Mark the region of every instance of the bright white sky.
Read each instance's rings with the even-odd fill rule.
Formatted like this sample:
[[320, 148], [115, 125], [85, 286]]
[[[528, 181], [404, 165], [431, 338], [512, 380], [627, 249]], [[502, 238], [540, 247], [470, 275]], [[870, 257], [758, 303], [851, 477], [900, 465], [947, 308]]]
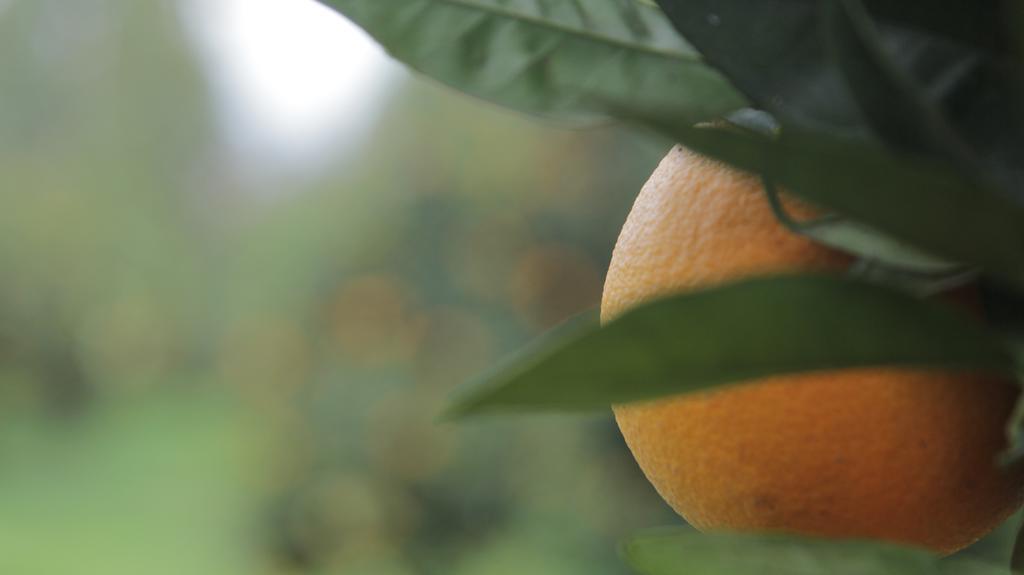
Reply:
[[390, 90], [404, 73], [365, 33], [333, 11], [311, 0], [186, 0], [184, 13], [203, 55], [228, 141], [244, 162], [269, 168], [266, 163], [307, 166], [352, 150], [371, 127]]

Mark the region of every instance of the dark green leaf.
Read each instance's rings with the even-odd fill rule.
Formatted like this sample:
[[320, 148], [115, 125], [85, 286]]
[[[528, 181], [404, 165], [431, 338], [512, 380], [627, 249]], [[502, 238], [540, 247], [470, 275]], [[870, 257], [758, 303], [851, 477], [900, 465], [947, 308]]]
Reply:
[[987, 277], [980, 285], [980, 290], [984, 305], [985, 313], [991, 328], [1002, 334], [1007, 338], [1021, 342], [1020, 350], [1024, 352], [1024, 293]]
[[836, 67], [832, 66], [819, 34], [817, 8], [818, 2], [806, 0], [659, 0], [659, 4], [680, 33], [758, 107], [770, 112], [783, 123], [819, 129], [839, 129], [856, 135], [864, 132], [864, 122]]
[[847, 275], [855, 280], [876, 283], [904, 291], [919, 297], [931, 297], [963, 287], [977, 281], [980, 274], [975, 268], [961, 268], [944, 273], [923, 273], [893, 266], [883, 262], [862, 258], [854, 262], [847, 270]]
[[984, 329], [966, 314], [886, 288], [834, 277], [812, 275], [764, 277], [676, 296], [638, 307], [600, 329], [592, 323], [574, 326], [527, 349], [524, 353], [500, 366], [496, 372], [457, 391], [447, 415], [452, 416], [515, 409], [581, 409], [707, 389], [711, 387], [775, 374], [870, 366], [927, 366], [948, 369], [1012, 370], [1012, 357]]
[[950, 260], [975, 265], [1024, 287], [1024, 208], [977, 182], [972, 182], [943, 166], [927, 161], [892, 154], [885, 149], [867, 142], [849, 140], [822, 133], [811, 133], [785, 127], [778, 138], [736, 129], [695, 128], [688, 125], [671, 125], [655, 120], [646, 120], [649, 125], [695, 150], [744, 170], [762, 175], [791, 192], [931, 254]]
[[927, 2], [894, 2], [890, 0], [865, 0], [865, 4], [873, 16], [883, 22], [918, 30], [966, 44], [985, 51], [1000, 52], [1008, 51], [1006, 28], [1003, 24], [1005, 17], [1005, 2], [1000, 0], [931, 0]]
[[571, 121], [605, 120], [607, 104], [635, 110], [659, 109], [666, 117], [692, 122], [715, 117], [743, 106], [745, 100], [687, 44], [677, 34], [658, 9], [632, 0], [546, 0], [542, 2], [495, 0], [323, 0], [364, 28], [397, 59], [414, 69], [464, 92], [524, 111]]
[[1003, 190], [1020, 204], [1024, 206], [1024, 104], [1024, 73], [1019, 62], [981, 62], [970, 70], [970, 74], [945, 97], [945, 107], [948, 117], [964, 140], [969, 143], [975, 155], [980, 158], [982, 175], [1003, 186]]
[[832, 214], [817, 217], [810, 220], [796, 220], [787, 212], [775, 186], [770, 181], [765, 181], [765, 187], [769, 202], [778, 220], [794, 232], [811, 238], [823, 244], [852, 254], [863, 260], [912, 274], [923, 280], [941, 281], [951, 276], [960, 276], [964, 271], [963, 265], [941, 259], [883, 234], [863, 224]]
[[[1017, 379], [1020, 384], [1024, 384], [1024, 294], [988, 279], [981, 282], [980, 290], [985, 313], [992, 329], [1000, 334], [1017, 359], [1018, 369]], [[1014, 412], [1008, 424], [1008, 433], [1009, 445], [1000, 458], [1000, 463], [1005, 466], [1024, 464], [1024, 394], [1018, 398]], [[1024, 536], [1020, 536], [1013, 556], [1024, 562]], [[1024, 567], [1019, 570], [1024, 572]]]
[[[828, 36], [821, 33], [819, 23], [825, 3], [814, 0], [658, 0], [666, 14], [683, 36], [758, 106], [775, 114], [783, 123], [812, 128], [826, 127], [860, 133], [864, 125], [861, 116], [828, 52]], [[976, 52], [968, 48], [958, 48], [943, 38], [928, 37], [902, 28], [889, 26], [884, 38], [899, 58], [898, 64], [913, 73], [929, 94], [940, 99], [956, 87], [965, 60], [977, 59]], [[931, 3], [917, 7], [892, 7], [883, 0], [869, 0], [868, 6], [888, 21], [931, 31], [945, 31], [960, 39], [966, 35], [975, 35], [981, 43], [998, 36], [992, 30], [964, 28], [970, 22], [990, 24], [998, 21], [999, 9], [989, 3], [964, 0], [943, 0], [940, 7]], [[933, 12], [946, 9], [947, 13], [937, 17]]]
[[943, 560], [927, 550], [881, 542], [849, 540], [828, 540], [779, 535], [700, 534], [690, 530], [674, 529], [635, 536], [622, 544], [622, 554], [627, 563], [643, 575], [934, 575], [1005, 575], [1005, 568], [965, 559]]
[[[917, 152], [929, 152], [938, 157], [946, 158], [968, 167], [975, 167], [970, 151], [947, 123], [942, 112], [903, 70], [896, 66], [863, 5], [859, 0], [827, 0], [821, 5], [822, 27], [827, 46], [847, 81], [847, 85], [868, 122], [888, 142], [900, 148]], [[963, 69], [972, 63], [972, 57], [962, 54], [944, 55], [942, 64], [954, 71]], [[913, 48], [902, 43], [890, 47], [894, 53], [904, 53]]]
[[1014, 575], [1019, 575], [1024, 574], [1024, 525], [1018, 527], [1018, 529], [1013, 548], [1011, 558], [1011, 570]]
[[875, 131], [887, 142], [902, 149], [929, 154], [964, 171], [1002, 185], [1019, 199], [1024, 199], [1024, 120], [1020, 103], [1021, 88], [1013, 73], [1018, 65], [1004, 59], [986, 58], [953, 44], [891, 31], [885, 38], [874, 26], [859, 0], [830, 0], [822, 5], [823, 33], [828, 45], [865, 117]]
[[[1009, 445], [999, 457], [1000, 465], [1005, 466], [1020, 465], [1024, 460], [1024, 396], [1018, 398], [1017, 403], [1008, 425], [1008, 433]], [[1016, 340], [1010, 343], [1016, 352], [1019, 366], [1024, 366], [1024, 341]], [[1024, 549], [1019, 546], [1014, 549], [1015, 560], [1024, 560]], [[1018, 374], [1018, 383], [1024, 383], [1024, 371]]]
[[797, 220], [787, 212], [775, 185], [765, 178], [764, 187], [771, 207], [777, 219], [794, 233], [806, 236], [820, 243], [856, 256], [857, 260], [848, 268], [847, 274], [852, 278], [898, 288], [921, 297], [933, 296], [977, 280], [979, 274], [977, 269], [937, 258], [858, 222], [833, 214], [821, 215], [809, 220]]
[[[960, 43], [969, 23], [983, 23], [983, 27], [973, 31], [979, 41], [1002, 36], [1000, 3], [953, 0], [911, 8], [908, 3], [869, 0], [865, 4], [888, 24], [869, 31], [873, 39], [866, 38], [864, 20], [825, 18], [832, 25], [823, 31], [820, 24], [831, 3], [814, 0], [662, 0], [658, 1], [678, 30], [756, 106], [772, 113], [784, 125], [808, 131], [863, 138], [872, 137], [870, 128], [891, 144], [907, 147], [908, 141], [929, 152], [940, 150], [935, 159], [947, 161], [953, 151], [959, 169], [968, 169], [971, 177], [993, 181], [1024, 206], [1024, 114], [1021, 63], [1007, 56]], [[827, 47], [838, 42], [843, 54], [845, 77]], [[941, 36], [923, 34], [919, 30], [952, 32]], [[947, 13], [926, 18], [925, 11], [943, 12]]]

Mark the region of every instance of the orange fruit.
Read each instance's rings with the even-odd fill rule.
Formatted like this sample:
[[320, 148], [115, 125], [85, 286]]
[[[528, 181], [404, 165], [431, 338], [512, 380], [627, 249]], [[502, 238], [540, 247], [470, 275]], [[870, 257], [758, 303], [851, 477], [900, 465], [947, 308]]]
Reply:
[[[948, 554], [969, 545], [1007, 518], [1021, 503], [1024, 474], [999, 468], [993, 460], [1004, 445], [1004, 427], [1018, 392], [1010, 381], [982, 375], [910, 369], [872, 368], [777, 376], [705, 392], [614, 407], [619, 428], [642, 470], [663, 498], [692, 525], [703, 530], [791, 532], [811, 536], [873, 538], [927, 547]], [[603, 292], [602, 319], [607, 320], [650, 298], [763, 273], [800, 270], [843, 270], [849, 257], [790, 232], [776, 221], [759, 180], [677, 147], [665, 157], [639, 195], [617, 241]], [[805, 217], [814, 213], [809, 207], [787, 198], [789, 212]]]

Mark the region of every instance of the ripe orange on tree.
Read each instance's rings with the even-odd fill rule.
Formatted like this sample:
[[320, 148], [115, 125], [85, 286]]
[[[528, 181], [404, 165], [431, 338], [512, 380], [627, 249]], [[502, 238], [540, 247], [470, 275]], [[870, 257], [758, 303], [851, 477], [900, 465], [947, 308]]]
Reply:
[[[618, 424], [639, 465], [664, 499], [689, 522], [702, 530], [783, 531], [815, 536], [876, 538], [924, 546], [948, 554], [971, 544], [1007, 518], [1021, 503], [1024, 472], [999, 468], [995, 460], [1004, 443], [1004, 427], [1018, 393], [1011, 381], [983, 375], [918, 369], [872, 368], [776, 376], [712, 391], [614, 407]], [[617, 241], [603, 293], [601, 317], [606, 321], [651, 298], [749, 276], [792, 271], [842, 272], [850, 257], [790, 231], [776, 220], [759, 180], [676, 146], [663, 160], [639, 195]], [[786, 198], [787, 210], [798, 215], [813, 215], [810, 207]]]

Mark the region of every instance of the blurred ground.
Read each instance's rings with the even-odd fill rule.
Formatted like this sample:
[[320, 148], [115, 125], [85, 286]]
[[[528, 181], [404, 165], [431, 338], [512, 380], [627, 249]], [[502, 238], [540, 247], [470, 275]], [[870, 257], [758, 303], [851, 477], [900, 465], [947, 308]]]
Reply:
[[42, 574], [319, 573], [367, 574], [621, 574], [614, 541], [639, 527], [677, 522], [639, 475], [608, 416], [485, 419], [456, 426], [432, 421], [448, 391], [556, 322], [595, 305], [615, 235], [638, 187], [664, 150], [664, 144], [610, 129], [575, 132], [553, 129], [452, 93], [430, 83], [396, 75], [357, 143], [331, 150], [332, 138], [315, 136], [321, 146], [253, 144], [254, 133], [236, 130], [241, 113], [209, 65], [210, 40], [196, 40], [197, 2], [13, 0], [0, 5], [0, 415], [0, 573]]

